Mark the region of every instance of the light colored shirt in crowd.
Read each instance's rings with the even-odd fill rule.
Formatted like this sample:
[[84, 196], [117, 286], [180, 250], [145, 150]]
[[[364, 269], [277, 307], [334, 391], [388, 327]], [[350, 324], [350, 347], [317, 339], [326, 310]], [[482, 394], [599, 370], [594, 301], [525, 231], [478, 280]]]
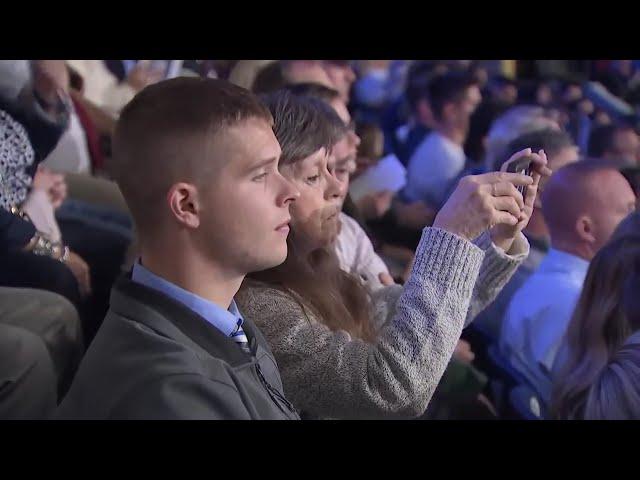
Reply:
[[408, 169], [407, 185], [405, 189], [405, 194], [409, 200], [414, 201], [422, 200], [430, 204], [439, 206], [446, 200], [445, 196], [449, 190], [450, 185], [465, 168], [466, 158], [463, 148], [438, 132], [432, 131], [418, 147], [409, 160]]
[[554, 361], [563, 339], [585, 279], [589, 264], [585, 259], [551, 248], [537, 270], [513, 297], [505, 315], [500, 338], [500, 349], [515, 369], [522, 373], [537, 391], [543, 401], [549, 404], [551, 388], [551, 374]]
[[390, 191], [395, 193], [402, 189], [406, 184], [406, 180], [407, 174], [406, 169], [394, 154], [389, 154], [378, 161], [378, 163], [370, 167], [359, 176], [352, 181], [349, 188], [349, 192], [353, 201], [358, 202], [363, 196], [373, 194], [384, 191]]
[[85, 133], [78, 116], [74, 109], [70, 109], [69, 126], [60, 139], [54, 150], [48, 155], [43, 164], [55, 171], [67, 173], [90, 173], [91, 167], [91, 160]]
[[369, 238], [365, 232], [356, 221], [344, 213], [340, 213], [340, 219], [342, 224], [340, 232], [336, 240], [335, 246], [335, 250], [339, 260], [341, 269], [354, 275], [362, 279], [367, 286], [372, 290], [376, 290], [383, 287], [379, 279], [380, 273], [389, 273], [388, 268], [379, 256], [377, 255]]
[[120, 111], [134, 96], [136, 92], [127, 82], [118, 82], [118, 80], [107, 67], [103, 60], [66, 60], [67, 64], [79, 74], [83, 79], [83, 96], [91, 102], [113, 114], [117, 115]]

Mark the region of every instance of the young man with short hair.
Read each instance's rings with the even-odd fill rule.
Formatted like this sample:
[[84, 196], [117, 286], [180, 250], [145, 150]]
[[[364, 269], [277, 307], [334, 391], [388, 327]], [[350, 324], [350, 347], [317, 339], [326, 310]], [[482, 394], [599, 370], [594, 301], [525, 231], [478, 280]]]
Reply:
[[114, 136], [111, 172], [121, 189], [136, 224], [141, 255], [130, 274], [117, 282], [112, 292], [110, 311], [83, 361], [73, 385], [57, 413], [60, 418], [89, 419], [298, 419], [297, 412], [283, 396], [280, 374], [266, 341], [253, 323], [243, 318], [233, 300], [246, 274], [280, 265], [287, 257], [289, 206], [300, 193], [277, 171], [281, 149], [272, 129], [272, 116], [253, 94], [226, 81], [196, 78], [176, 78], [145, 88], [122, 112]]

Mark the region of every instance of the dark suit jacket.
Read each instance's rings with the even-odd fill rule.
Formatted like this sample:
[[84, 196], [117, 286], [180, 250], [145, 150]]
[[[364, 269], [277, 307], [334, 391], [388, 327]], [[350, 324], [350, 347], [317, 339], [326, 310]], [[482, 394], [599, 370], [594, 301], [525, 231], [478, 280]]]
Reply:
[[298, 415], [282, 393], [282, 384], [275, 360], [264, 338], [253, 323], [246, 320], [243, 326], [251, 348], [251, 354], [246, 353], [232, 340], [186, 306], [161, 293], [123, 277], [115, 285], [112, 292], [110, 309], [98, 333], [85, 356], [69, 392], [56, 413], [56, 418], [67, 419], [299, 419]]

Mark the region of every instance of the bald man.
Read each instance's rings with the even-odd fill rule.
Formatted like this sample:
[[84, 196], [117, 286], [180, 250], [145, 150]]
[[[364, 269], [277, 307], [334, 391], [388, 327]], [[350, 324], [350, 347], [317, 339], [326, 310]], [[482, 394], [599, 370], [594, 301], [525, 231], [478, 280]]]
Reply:
[[602, 246], [608, 241], [616, 227], [627, 214], [634, 210], [636, 198], [627, 180], [612, 165], [592, 160], [584, 160], [564, 167], [554, 173], [542, 192], [542, 210], [551, 238], [551, 248], [537, 270], [513, 297], [506, 312], [500, 338], [500, 349], [518, 371], [523, 374], [538, 392], [542, 401], [548, 403], [551, 385], [550, 374], [554, 360], [572, 314], [591, 260]]
[[[542, 212], [540, 196], [536, 198], [530, 221], [523, 232], [530, 244], [530, 254], [490, 306], [478, 316], [474, 323], [493, 338], [498, 339], [506, 310], [513, 296], [536, 270], [547, 253], [549, 246], [549, 232]], [[534, 151], [544, 150], [547, 156], [549, 168], [554, 172], [569, 164], [576, 162], [579, 158], [578, 148], [567, 133], [553, 128], [546, 128], [523, 134], [510, 142], [503, 158], [508, 158], [514, 153], [529, 147]], [[546, 178], [541, 180], [539, 187], [539, 192], [543, 192], [547, 182]], [[495, 170], [501, 170], [502, 160], [495, 164]]]

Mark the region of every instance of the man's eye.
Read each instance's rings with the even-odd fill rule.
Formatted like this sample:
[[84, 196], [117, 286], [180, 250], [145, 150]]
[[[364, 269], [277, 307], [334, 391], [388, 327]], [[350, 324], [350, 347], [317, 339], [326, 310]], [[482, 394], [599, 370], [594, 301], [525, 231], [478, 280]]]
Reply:
[[320, 175], [318, 174], [315, 175], [310, 177], [307, 177], [307, 182], [311, 183], [315, 183], [320, 177]]
[[258, 175], [251, 180], [254, 181], [258, 182], [264, 180], [268, 174], [269, 173], [265, 172], [263, 173]]

